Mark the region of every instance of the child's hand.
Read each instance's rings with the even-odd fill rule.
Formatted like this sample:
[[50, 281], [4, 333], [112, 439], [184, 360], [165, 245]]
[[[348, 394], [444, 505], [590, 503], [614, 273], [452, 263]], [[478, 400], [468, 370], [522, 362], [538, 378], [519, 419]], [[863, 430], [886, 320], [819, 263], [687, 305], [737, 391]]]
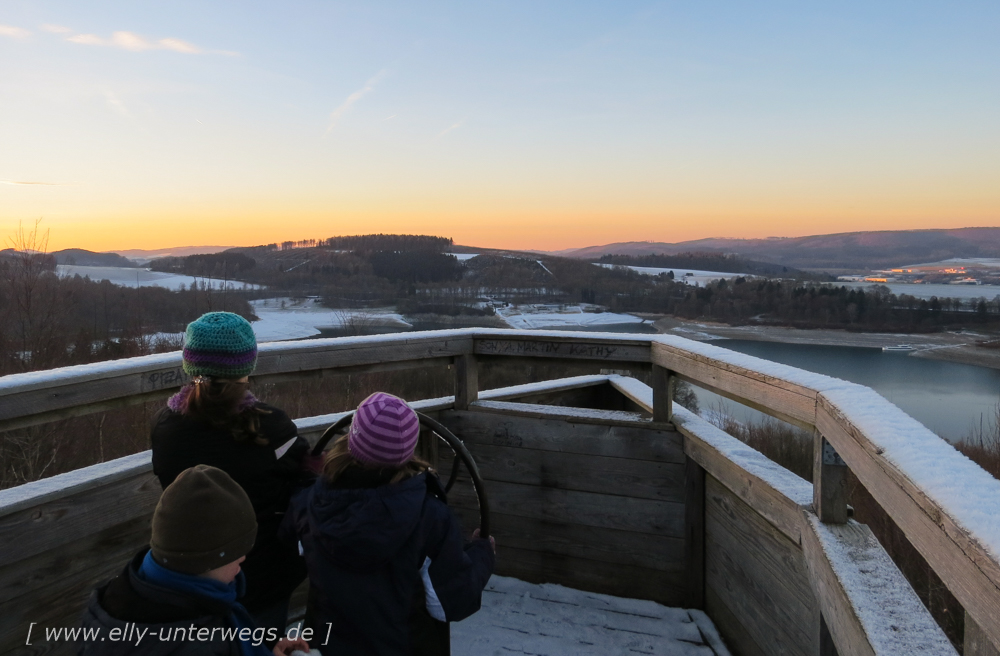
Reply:
[[[495, 540], [492, 535], [488, 538], [491, 545], [493, 552], [496, 553]], [[479, 539], [480, 533], [480, 529], [476, 528], [472, 535], [473, 539]]]
[[298, 638], [294, 640], [286, 638], [281, 638], [276, 644], [273, 650], [274, 656], [288, 656], [294, 651], [300, 651], [309, 655], [310, 651], [309, 645], [305, 640]]

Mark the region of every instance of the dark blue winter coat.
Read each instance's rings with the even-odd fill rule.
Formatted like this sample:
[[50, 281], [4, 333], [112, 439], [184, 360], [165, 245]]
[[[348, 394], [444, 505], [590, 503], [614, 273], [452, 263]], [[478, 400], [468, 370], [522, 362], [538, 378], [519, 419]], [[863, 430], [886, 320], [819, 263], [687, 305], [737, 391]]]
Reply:
[[479, 610], [482, 592], [494, 569], [494, 555], [488, 540], [464, 541], [457, 521], [446, 504], [437, 477], [426, 472], [395, 484], [380, 484], [379, 473], [350, 467], [332, 486], [322, 478], [293, 498], [284, 526], [285, 535], [294, 533], [305, 555], [310, 581], [310, 622], [316, 631], [315, 645], [325, 654], [399, 656], [421, 651], [415, 633], [427, 634], [414, 624], [414, 617], [429, 615], [440, 622], [462, 620]]

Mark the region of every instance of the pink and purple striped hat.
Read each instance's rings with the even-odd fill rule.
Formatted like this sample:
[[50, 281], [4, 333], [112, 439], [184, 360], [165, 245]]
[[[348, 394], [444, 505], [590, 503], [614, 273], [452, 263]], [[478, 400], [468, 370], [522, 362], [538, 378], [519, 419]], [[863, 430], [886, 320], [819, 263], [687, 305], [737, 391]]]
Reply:
[[419, 420], [415, 412], [400, 398], [378, 391], [366, 398], [359, 406], [353, 418], [348, 437], [348, 449], [353, 457], [363, 463], [384, 467], [398, 467], [409, 461], [414, 453], [420, 431]]

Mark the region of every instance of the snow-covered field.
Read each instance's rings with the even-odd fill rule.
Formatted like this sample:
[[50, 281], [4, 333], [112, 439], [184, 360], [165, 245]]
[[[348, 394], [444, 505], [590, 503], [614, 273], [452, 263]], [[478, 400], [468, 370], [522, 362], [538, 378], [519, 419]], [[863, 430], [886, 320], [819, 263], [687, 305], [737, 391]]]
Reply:
[[523, 304], [496, 309], [496, 314], [513, 328], [522, 329], [532, 329], [569, 326], [589, 326], [613, 324], [643, 323], [643, 320], [632, 315], [607, 312], [596, 312], [599, 306], [583, 305], [569, 305]]
[[478, 256], [478, 254], [462, 253], [445, 253], [451, 255], [460, 261], [466, 261], [473, 258]]
[[[69, 265], [57, 265], [56, 272], [60, 277], [71, 277], [78, 275], [97, 281], [107, 280], [113, 284], [129, 287], [157, 286], [173, 290], [204, 284], [214, 289], [222, 289], [224, 281], [216, 279], [200, 278], [177, 274], [158, 272], [140, 268], [108, 267]], [[255, 289], [259, 286], [236, 281], [228, 281], [227, 285], [229, 289]]]
[[317, 299], [272, 298], [250, 301], [255, 313], [261, 320], [252, 323], [258, 342], [279, 341], [309, 337], [319, 335], [322, 328], [337, 328], [352, 324], [360, 326], [380, 325], [396, 325], [402, 330], [411, 326], [397, 313], [383, 309], [361, 310], [333, 310], [320, 306]]
[[[721, 279], [731, 279], [742, 276], [747, 277], [753, 276], [748, 274], [709, 271], [674, 268], [640, 267], [642, 266], [628, 266], [626, 267], [642, 274], [651, 275], [656, 275], [673, 271], [676, 281], [683, 282], [696, 286], [703, 286], [709, 282]], [[612, 268], [622, 265], [606, 264], [600, 264], [596, 264], [605, 268]]]
[[508, 577], [493, 576], [483, 594], [482, 609], [468, 619], [451, 624], [452, 653], [482, 656], [508, 656], [512, 654], [532, 654], [550, 656], [605, 656], [631, 653], [669, 656], [730, 656], [711, 621], [702, 611], [666, 607], [654, 602], [622, 598], [580, 591], [553, 584], [532, 584]]

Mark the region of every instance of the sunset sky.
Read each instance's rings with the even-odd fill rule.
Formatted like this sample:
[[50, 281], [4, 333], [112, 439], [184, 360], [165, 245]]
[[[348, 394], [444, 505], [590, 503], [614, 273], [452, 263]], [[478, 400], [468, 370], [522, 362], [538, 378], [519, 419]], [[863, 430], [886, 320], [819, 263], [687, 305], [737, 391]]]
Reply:
[[630, 240], [678, 241], [706, 237], [790, 236], [859, 230], [1000, 225], [1000, 2], [968, 2], [498, 2], [132, 2], [5, 0], [0, 6], [0, 238], [41, 217], [50, 234], [49, 248], [125, 249], [207, 244], [242, 245], [373, 232], [451, 235], [458, 243], [492, 247], [556, 249]]

